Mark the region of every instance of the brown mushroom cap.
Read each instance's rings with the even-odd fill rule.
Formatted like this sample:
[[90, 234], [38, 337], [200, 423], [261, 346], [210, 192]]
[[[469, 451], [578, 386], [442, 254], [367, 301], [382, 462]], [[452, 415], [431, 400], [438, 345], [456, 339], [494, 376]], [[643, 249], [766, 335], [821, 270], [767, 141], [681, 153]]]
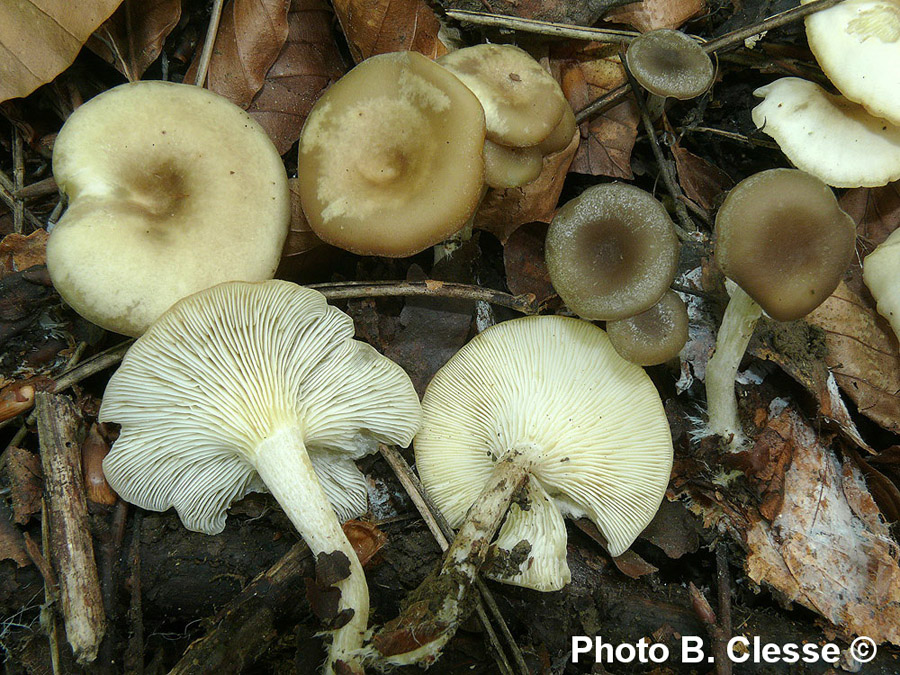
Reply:
[[674, 279], [678, 257], [679, 245], [673, 224], [662, 204], [645, 191], [627, 184], [612, 183], [593, 186], [563, 206], [554, 217], [547, 234], [545, 256], [553, 285], [568, 307], [581, 317], [594, 320], [618, 320], [646, 311], [656, 304]]
[[567, 102], [558, 83], [547, 71], [524, 50], [508, 45], [482, 44], [452, 52], [440, 58], [439, 63], [452, 72], [476, 95], [484, 108], [488, 139], [500, 144], [515, 147], [535, 146], [549, 136], [561, 121]]
[[740, 182], [727, 196], [716, 217], [716, 257], [723, 272], [736, 283], [774, 319], [784, 321], [799, 319], [813, 310], [833, 292], [850, 263], [854, 251], [855, 227], [852, 219], [840, 207], [831, 189], [816, 177], [796, 169], [773, 169], [758, 173]]
[[484, 151], [485, 173], [485, 182], [489, 187], [502, 189], [522, 186], [535, 180], [540, 174], [543, 165], [541, 152], [536, 146], [523, 148], [513, 148], [497, 144], [485, 139]]
[[575, 133], [577, 125], [574, 113], [571, 106], [566, 102], [562, 118], [559, 123], [549, 136], [542, 141], [537, 146], [542, 155], [548, 155], [564, 149], [570, 144]]
[[677, 356], [686, 343], [688, 336], [688, 316], [686, 306], [676, 292], [669, 290], [663, 296], [659, 302], [648, 310], [632, 317], [616, 321], [607, 322], [606, 329], [611, 342], [618, 354], [630, 362], [643, 366], [657, 365]]
[[359, 254], [401, 257], [414, 254], [451, 236], [467, 223], [482, 196], [483, 171], [484, 114], [476, 96], [450, 72], [415, 52], [397, 52], [368, 58], [333, 85], [317, 102], [304, 125], [299, 146], [298, 181], [302, 207], [315, 234], [326, 242]]
[[708, 90], [714, 80], [715, 68], [709, 56], [696, 41], [680, 31], [668, 29], [660, 29], [643, 34], [632, 42], [626, 52], [626, 64], [637, 81], [647, 90], [656, 95], [684, 100], [695, 98]]

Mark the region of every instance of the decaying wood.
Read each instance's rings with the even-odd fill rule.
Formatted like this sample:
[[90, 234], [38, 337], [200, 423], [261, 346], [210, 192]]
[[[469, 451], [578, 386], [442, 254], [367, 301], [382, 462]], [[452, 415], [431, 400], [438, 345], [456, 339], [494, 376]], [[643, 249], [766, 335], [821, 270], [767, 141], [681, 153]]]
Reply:
[[80, 461], [80, 420], [74, 403], [66, 396], [38, 392], [36, 396], [36, 411], [44, 480], [44, 491], [49, 523], [49, 557], [58, 579], [61, 608], [68, 640], [78, 662], [88, 663], [95, 659], [106, 628], [106, 620], [91, 536]]
[[221, 610], [213, 620], [214, 629], [191, 645], [168, 675], [190, 675], [209, 672], [226, 673], [243, 672], [243, 668], [255, 662], [278, 635], [277, 623], [298, 619], [300, 609], [305, 608], [303, 579], [313, 574], [314, 560], [307, 546], [301, 542], [295, 545], [273, 566], [258, 576]]

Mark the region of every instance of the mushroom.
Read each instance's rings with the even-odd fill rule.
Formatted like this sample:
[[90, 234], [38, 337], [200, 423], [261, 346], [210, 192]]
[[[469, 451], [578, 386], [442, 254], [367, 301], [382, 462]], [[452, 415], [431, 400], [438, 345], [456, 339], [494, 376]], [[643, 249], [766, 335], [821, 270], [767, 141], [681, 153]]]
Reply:
[[686, 100], [698, 97], [709, 89], [715, 77], [715, 68], [711, 59], [698, 42], [681, 31], [669, 29], [659, 29], [642, 34], [629, 44], [625, 56], [626, 66], [641, 86], [656, 96]]
[[83, 104], [69, 117], [55, 141], [53, 156], [54, 178], [69, 199], [68, 209], [53, 229], [47, 247], [47, 266], [54, 285], [64, 300], [82, 316], [108, 330], [132, 336], [139, 335], [176, 300], [226, 280], [258, 281], [271, 278], [278, 264], [290, 221], [290, 202], [287, 179], [282, 160], [263, 129], [248, 114], [224, 98], [199, 87], [159, 81], [144, 81], [115, 87]]
[[878, 310], [890, 323], [895, 334], [900, 338], [900, 229], [896, 230], [870, 254], [865, 259], [863, 263], [863, 277], [866, 285], [876, 300]]
[[[451, 358], [428, 385], [423, 400], [423, 426], [415, 440], [416, 463], [425, 489], [451, 525], [460, 528], [439, 571], [410, 596], [404, 613], [376, 634], [373, 645], [391, 665], [433, 661], [465, 617], [465, 598], [499, 525], [504, 524], [492, 554], [506, 558], [506, 571], [495, 574], [495, 578], [542, 591], [560, 590], [571, 578], [566, 561], [566, 531], [562, 516], [590, 518], [606, 537], [610, 554], [617, 557], [627, 549], [656, 513], [668, 483], [673, 455], [671, 435], [659, 394], [644, 370], [619, 357], [603, 330], [585, 321], [557, 316], [538, 316], [503, 322], [483, 331]], [[514, 549], [512, 557], [498, 548]]]
[[515, 148], [500, 145], [485, 139], [484, 149], [485, 177], [485, 184], [493, 188], [506, 188], [519, 187], [535, 180], [540, 173], [543, 165], [541, 152], [538, 147]]
[[831, 190], [819, 178], [795, 169], [773, 169], [758, 173], [740, 182], [727, 196], [716, 217], [716, 259], [723, 272], [734, 284], [706, 373], [706, 384], [710, 431], [724, 438], [730, 448], [739, 448], [745, 441], [738, 414], [734, 383], [739, 365], [762, 310], [778, 322], [800, 319], [818, 306], [834, 291], [852, 259], [855, 245], [855, 226], [851, 217], [841, 210]]
[[[563, 119], [567, 102], [558, 83], [547, 71], [524, 50], [510, 45], [494, 44], [481, 44], [454, 51], [440, 58], [438, 62], [459, 78], [477, 97], [484, 109], [488, 139], [499, 144], [512, 147], [526, 147], [538, 145], [554, 132]], [[572, 137], [571, 132], [563, 148]]]
[[552, 221], [547, 234], [545, 256], [552, 283], [567, 306], [581, 317], [593, 320], [618, 320], [646, 311], [658, 302], [674, 279], [678, 259], [679, 245], [673, 224], [662, 204], [645, 191], [628, 184], [612, 183], [591, 187], [559, 209]]
[[566, 100], [563, 116], [555, 129], [542, 141], [537, 146], [542, 155], [546, 156], [560, 151], [566, 148], [572, 141], [576, 131], [577, 125], [574, 112]]
[[754, 95], [765, 99], [752, 110], [752, 118], [757, 127], [776, 140], [781, 150], [796, 167], [835, 187], [881, 186], [900, 178], [900, 127], [871, 115], [861, 106], [845, 98], [830, 94], [814, 83], [802, 79], [789, 77], [780, 79], [754, 91]]
[[686, 343], [688, 336], [688, 316], [686, 306], [677, 293], [668, 289], [657, 304], [646, 311], [625, 319], [607, 322], [606, 329], [610, 340], [617, 353], [628, 361], [643, 366], [649, 366], [663, 363], [677, 356]]
[[315, 234], [326, 242], [358, 254], [400, 257], [412, 255], [448, 238], [466, 225], [481, 199], [484, 171], [482, 152], [485, 131], [483, 110], [476, 97], [452, 73], [414, 51], [377, 55], [362, 62], [326, 91], [310, 112], [302, 130], [299, 149], [298, 182], [302, 208]]
[[[860, 104], [873, 116], [886, 119], [895, 125], [900, 125], [900, 36], [900, 7], [895, 0], [846, 0], [832, 7], [809, 15], [804, 19], [809, 46], [820, 66], [831, 82], [850, 100]], [[803, 5], [812, 0], [802, 0]]]
[[102, 464], [109, 483], [122, 498], [147, 510], [162, 511], [174, 506], [186, 528], [210, 534], [222, 532], [229, 503], [252, 491], [269, 490], [315, 555], [339, 552], [349, 566], [349, 576], [336, 583], [342, 594], [325, 672], [341, 671], [339, 661], [360, 672], [357, 659], [368, 617], [368, 591], [360, 564], [339, 523], [366, 510], [366, 482], [353, 460], [376, 450], [377, 441], [407, 445], [420, 424], [420, 403], [406, 372], [365, 343], [353, 340], [353, 320], [328, 304], [320, 293], [281, 281], [255, 283], [229, 282], [195, 294], [175, 304], [132, 346], [106, 388], [98, 420], [121, 424], [121, 433]]

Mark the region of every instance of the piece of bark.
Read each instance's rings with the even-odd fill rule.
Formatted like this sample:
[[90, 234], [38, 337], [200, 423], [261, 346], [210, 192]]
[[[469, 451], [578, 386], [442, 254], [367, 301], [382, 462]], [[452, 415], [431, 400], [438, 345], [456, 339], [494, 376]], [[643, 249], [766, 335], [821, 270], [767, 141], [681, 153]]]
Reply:
[[292, 547], [276, 564], [258, 576], [249, 584], [218, 613], [213, 621], [215, 628], [204, 637], [191, 644], [169, 675], [186, 675], [199, 672], [242, 672], [243, 667], [250, 665], [265, 652], [269, 644], [279, 633], [277, 625], [286, 621], [296, 622], [299, 617], [299, 610], [307, 606], [301, 602], [304, 586], [303, 580], [313, 573], [314, 561], [307, 546], [301, 542]]
[[90, 531], [80, 460], [80, 420], [76, 406], [69, 397], [40, 392], [36, 396], [36, 411], [44, 480], [44, 491], [50, 527], [50, 559], [59, 581], [61, 605], [67, 636], [76, 658], [82, 664], [89, 663], [95, 659], [106, 628], [106, 620]]

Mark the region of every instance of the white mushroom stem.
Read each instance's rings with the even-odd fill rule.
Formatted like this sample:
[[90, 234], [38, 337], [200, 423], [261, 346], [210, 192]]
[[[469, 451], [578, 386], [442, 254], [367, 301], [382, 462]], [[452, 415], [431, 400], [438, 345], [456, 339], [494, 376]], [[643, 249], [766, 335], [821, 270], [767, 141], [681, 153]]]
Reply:
[[[528, 481], [532, 463], [519, 449], [511, 449], [498, 461], [478, 498], [467, 512], [465, 520], [445, 555], [443, 564], [437, 575], [428, 577], [412, 594], [401, 615], [387, 624], [374, 639], [375, 647], [386, 662], [393, 665], [428, 664], [434, 661], [467, 615], [464, 600], [486, 558], [489, 547], [505, 517], [514, 496]], [[398, 651], [398, 647], [416, 647]]]
[[740, 286], [735, 285], [717, 335], [715, 351], [708, 363], [706, 373], [706, 384], [709, 426], [711, 432], [722, 437], [730, 450], [739, 450], [747, 441], [742, 429], [738, 412], [735, 385], [738, 368], [763, 309]]
[[357, 556], [348, 540], [328, 499], [317, 478], [304, 444], [301, 430], [295, 427], [280, 429], [258, 446], [255, 463], [258, 474], [296, 528], [314, 555], [339, 551], [346, 555], [350, 563], [350, 575], [335, 584], [341, 591], [339, 611], [348, 608], [353, 610], [353, 616], [347, 624], [334, 631], [324, 672], [328, 675], [336, 672], [336, 662], [343, 661], [356, 673], [364, 672], [358, 660], [366, 628], [369, 611], [369, 599], [365, 576]]

